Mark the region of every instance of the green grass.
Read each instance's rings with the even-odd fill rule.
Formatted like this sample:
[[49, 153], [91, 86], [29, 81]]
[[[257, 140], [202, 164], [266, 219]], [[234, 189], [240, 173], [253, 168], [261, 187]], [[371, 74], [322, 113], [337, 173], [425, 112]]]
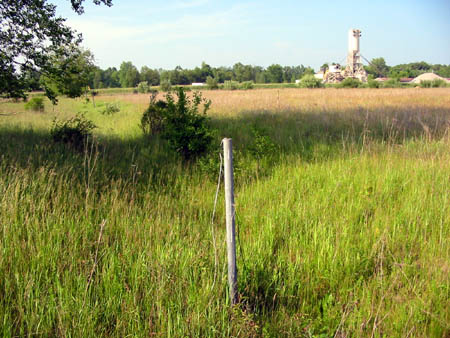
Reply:
[[[121, 111], [111, 116], [101, 114], [105, 102], [98, 98], [96, 107], [79, 100], [62, 100], [54, 113], [49, 106], [44, 114], [23, 112], [23, 103], [1, 103], [3, 111], [16, 111], [16, 115], [0, 116], [0, 324], [2, 336], [254, 336], [331, 337], [336, 336], [445, 337], [450, 334], [449, 268], [450, 256], [450, 160], [448, 132], [450, 109], [385, 110], [363, 115], [360, 111], [329, 112], [287, 111], [275, 113], [246, 112], [234, 115], [213, 117], [212, 124], [218, 131], [218, 137], [233, 137], [236, 165], [236, 204], [238, 236], [238, 270], [240, 305], [230, 310], [227, 294], [225, 231], [223, 195], [221, 191], [213, 227], [211, 221], [217, 175], [218, 151], [207, 162], [182, 164], [160, 139], [144, 139], [138, 127], [140, 113], [130, 103], [120, 102]], [[50, 142], [49, 129], [54, 116], [63, 118], [82, 110], [98, 127], [95, 141], [83, 154]], [[251, 129], [255, 127], [276, 150], [268, 153], [249, 151], [257, 145]]]

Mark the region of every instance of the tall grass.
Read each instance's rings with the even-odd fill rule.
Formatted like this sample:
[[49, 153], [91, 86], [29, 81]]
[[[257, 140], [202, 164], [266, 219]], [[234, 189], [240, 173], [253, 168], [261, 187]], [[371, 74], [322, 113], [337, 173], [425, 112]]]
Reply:
[[[423, 90], [284, 90], [277, 103], [277, 90], [241, 92], [204, 92], [213, 102], [212, 124], [218, 129], [218, 137], [233, 137], [236, 160], [236, 201], [238, 237], [238, 270], [240, 305], [232, 310], [227, 302], [225, 230], [223, 199], [219, 200], [216, 216], [211, 226], [219, 151], [207, 162], [182, 164], [159, 139], [144, 139], [137, 125], [148, 98], [144, 95], [99, 97], [96, 108], [79, 100], [62, 100], [55, 110], [37, 114], [22, 111], [23, 103], [0, 103], [4, 113], [18, 113], [0, 117], [0, 330], [4, 336], [295, 336], [398, 336], [447, 337], [450, 333], [449, 271], [450, 251], [450, 162], [448, 128], [450, 121], [449, 89]], [[77, 110], [83, 110], [98, 125], [97, 136], [82, 153], [51, 143], [48, 131], [53, 116], [68, 116]], [[275, 145], [275, 151], [257, 154], [250, 151], [255, 142], [254, 128]], [[102, 103], [120, 101], [121, 111], [108, 117], [100, 113]]]

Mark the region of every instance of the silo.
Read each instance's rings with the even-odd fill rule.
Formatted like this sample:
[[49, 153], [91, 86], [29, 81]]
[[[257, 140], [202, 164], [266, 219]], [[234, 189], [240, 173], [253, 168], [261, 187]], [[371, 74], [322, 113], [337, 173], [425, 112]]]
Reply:
[[360, 52], [360, 43], [359, 39], [361, 35], [361, 31], [357, 29], [350, 29], [348, 33], [348, 53], [349, 55], [353, 55]]

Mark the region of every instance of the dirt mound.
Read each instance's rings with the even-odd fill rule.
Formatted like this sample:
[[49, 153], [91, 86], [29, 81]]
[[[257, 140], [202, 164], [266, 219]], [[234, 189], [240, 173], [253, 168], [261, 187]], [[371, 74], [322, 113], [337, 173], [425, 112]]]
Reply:
[[450, 81], [445, 78], [439, 76], [439, 75], [432, 73], [425, 73], [420, 75], [411, 81], [411, 83], [419, 83], [423, 81], [431, 81], [440, 79], [441, 80], [445, 81], [446, 83], [450, 83]]

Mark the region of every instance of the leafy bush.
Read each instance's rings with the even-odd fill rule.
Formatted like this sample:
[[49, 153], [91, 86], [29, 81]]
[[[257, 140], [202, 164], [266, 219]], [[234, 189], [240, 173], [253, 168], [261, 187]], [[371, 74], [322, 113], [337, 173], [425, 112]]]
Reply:
[[106, 103], [105, 106], [104, 110], [101, 113], [104, 115], [112, 115], [118, 112], [120, 112], [120, 107], [119, 103], [115, 102], [111, 102], [113, 103]]
[[219, 88], [217, 79], [214, 78], [210, 76], [208, 76], [206, 80], [206, 82], [208, 89], [213, 90], [217, 89]]
[[145, 134], [154, 135], [161, 132], [163, 130], [167, 106], [167, 104], [165, 101], [161, 100], [156, 101], [156, 94], [158, 93], [153, 93], [150, 99], [150, 103], [148, 108], [144, 112], [142, 117], [140, 126], [144, 133]]
[[239, 88], [239, 83], [236, 81], [228, 80], [230, 81], [225, 81], [223, 87], [226, 90], [235, 90]]
[[240, 87], [242, 89], [246, 90], [253, 89], [254, 86], [253, 81], [245, 81], [244, 83], [243, 81]]
[[419, 83], [420, 87], [425, 88], [433, 88], [446, 87], [446, 82], [440, 79], [436, 79], [434, 80], [424, 80]]
[[386, 88], [397, 88], [401, 87], [401, 84], [398, 78], [391, 78], [383, 83], [383, 87]]
[[299, 83], [299, 86], [302, 88], [319, 88], [323, 87], [322, 81], [314, 76], [315, 75], [308, 74], [304, 76], [303, 76]]
[[160, 89], [163, 91], [168, 92], [172, 89], [171, 82], [168, 80], [164, 80], [162, 81], [161, 81], [160, 85]]
[[32, 97], [25, 105], [25, 109], [27, 110], [31, 110], [37, 112], [43, 112], [44, 110], [44, 98], [42, 97]]
[[262, 129], [253, 127], [251, 131], [252, 131], [253, 140], [252, 144], [248, 148], [250, 153], [256, 158], [260, 159], [266, 156], [270, 157], [277, 153], [278, 148], [267, 133]]
[[367, 84], [369, 88], [378, 88], [380, 87], [380, 83], [377, 81], [373, 79], [369, 79]]
[[92, 121], [85, 118], [84, 114], [80, 113], [78, 115], [67, 120], [63, 121], [59, 121], [56, 119], [53, 120], [53, 125], [51, 129], [51, 135], [54, 142], [58, 143], [62, 143], [67, 145], [77, 150], [82, 150], [86, 144], [88, 137], [92, 137], [92, 130], [96, 128]]
[[[201, 97], [201, 93], [194, 92], [192, 99], [187, 98], [183, 88], [178, 88], [176, 93], [177, 99], [176, 103], [171, 93], [166, 95], [167, 106], [165, 109], [165, 113], [164, 127], [162, 133], [163, 138], [168, 141], [169, 147], [181, 155], [186, 160], [198, 157], [208, 152], [213, 138], [213, 132], [208, 123], [208, 118], [206, 114], [212, 102]], [[201, 113], [199, 110], [199, 105], [203, 105]]]
[[140, 93], [148, 93], [150, 89], [150, 88], [147, 81], [143, 81], [139, 83], [137, 87], [137, 91]]
[[357, 88], [362, 86], [362, 82], [355, 78], [353, 78], [347, 77], [349, 78], [345, 78], [339, 85], [340, 88]]
[[[176, 89], [176, 100], [170, 92], [166, 95], [166, 101], [156, 101], [153, 95], [151, 101], [141, 120], [141, 127], [146, 134], [154, 135], [152, 134], [160, 133], [163, 139], [167, 140], [169, 147], [180, 155], [185, 160], [196, 158], [207, 153], [210, 149], [213, 138], [213, 132], [211, 128], [208, 124], [209, 120], [206, 114], [210, 106], [211, 102], [201, 97], [201, 93], [195, 92], [191, 100], [187, 97], [184, 89], [180, 87]], [[201, 113], [198, 109], [203, 105]]]

